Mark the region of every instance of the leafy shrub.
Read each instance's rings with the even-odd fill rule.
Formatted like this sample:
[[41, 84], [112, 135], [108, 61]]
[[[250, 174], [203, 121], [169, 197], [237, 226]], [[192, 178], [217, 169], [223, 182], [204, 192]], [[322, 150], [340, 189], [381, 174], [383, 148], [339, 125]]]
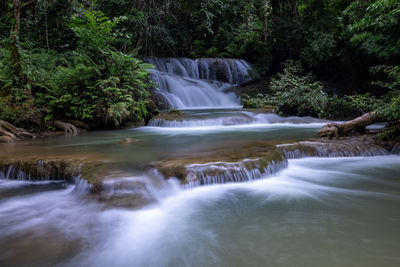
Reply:
[[368, 112], [374, 111], [378, 109], [383, 105], [384, 105], [383, 100], [377, 98], [367, 93], [368, 94], [356, 95], [351, 95], [345, 96], [341, 98], [335, 97], [330, 97], [326, 106], [325, 115], [326, 118], [335, 119], [341, 118], [342, 119], [354, 118]]
[[244, 108], [261, 108], [271, 106], [272, 103], [271, 102], [268, 95], [264, 95], [264, 94], [259, 93], [254, 97], [250, 97], [249, 95], [245, 94], [242, 96], [241, 101], [242, 104]]
[[376, 110], [383, 105], [383, 101], [375, 97], [368, 93], [365, 93], [367, 94], [345, 96], [345, 97], [352, 108], [357, 111], [361, 114], [369, 112]]
[[273, 78], [270, 83], [270, 89], [272, 93], [272, 97], [271, 101], [277, 106], [277, 111], [284, 115], [291, 115], [308, 116], [323, 117], [328, 98], [322, 90], [322, 86], [321, 83], [315, 81], [311, 74], [304, 76], [301, 75], [302, 69], [300, 63], [289, 60], [285, 62], [285, 66], [283, 73], [279, 73], [276, 78]]
[[400, 119], [400, 91], [395, 91], [397, 92], [394, 92], [392, 97], [389, 103], [378, 109], [378, 113], [379, 113], [384, 117], [391, 121], [399, 121]]
[[370, 69], [373, 74], [383, 74], [383, 76], [380, 80], [373, 82], [373, 84], [380, 87], [388, 92], [384, 98], [384, 102], [380, 103], [379, 104], [376, 109], [380, 114], [389, 120], [395, 121], [400, 119], [400, 66], [392, 66], [381, 65]]
[[347, 119], [355, 117], [361, 115], [359, 109], [355, 108], [349, 100], [345, 98], [333, 97], [329, 97], [328, 100], [325, 110], [325, 118], [332, 119]]
[[58, 66], [52, 74], [48, 83], [50, 86], [43, 87], [43, 90], [36, 94], [37, 98], [36, 103], [39, 106], [45, 106], [47, 113], [46, 119], [50, 119], [55, 116], [64, 117], [80, 120], [84, 120], [89, 122], [97, 118], [103, 120], [106, 125], [110, 124], [117, 127], [124, 123], [127, 120], [141, 120], [146, 114], [146, 105], [148, 101], [149, 94], [147, 90], [149, 83], [148, 71], [146, 69], [148, 65], [128, 54], [128, 55], [119, 52], [109, 51], [104, 53], [103, 56], [109, 65], [105, 67], [101, 66], [103, 62], [96, 63], [89, 56], [77, 53], [73, 58], [73, 62], [66, 66]]

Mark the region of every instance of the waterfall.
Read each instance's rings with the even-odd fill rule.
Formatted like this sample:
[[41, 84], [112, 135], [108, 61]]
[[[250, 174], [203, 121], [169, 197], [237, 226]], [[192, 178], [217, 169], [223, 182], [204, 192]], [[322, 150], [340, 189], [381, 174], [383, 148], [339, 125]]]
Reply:
[[202, 59], [174, 58], [154, 58], [150, 59], [146, 59], [146, 61], [156, 66], [156, 70], [154, 70], [152, 76], [154, 80], [158, 85], [159, 93], [165, 97], [171, 106], [175, 108], [219, 108], [223, 107], [227, 108], [240, 107], [239, 99], [232, 90], [232, 87], [248, 80], [248, 75], [251, 68], [249, 64], [243, 60], [231, 59]]

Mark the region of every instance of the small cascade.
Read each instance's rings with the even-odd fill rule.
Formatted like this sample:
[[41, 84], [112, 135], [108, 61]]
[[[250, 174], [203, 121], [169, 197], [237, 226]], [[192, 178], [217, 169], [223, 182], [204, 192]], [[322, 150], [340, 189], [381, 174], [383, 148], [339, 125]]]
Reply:
[[73, 177], [72, 180], [75, 185], [73, 192], [74, 193], [78, 195], [86, 195], [92, 190], [93, 186], [86, 180], [82, 178], [82, 174], [81, 176], [80, 174]]
[[258, 113], [243, 111], [233, 111], [229, 112], [215, 112], [211, 117], [206, 117], [202, 114], [190, 114], [192, 115], [184, 114], [176, 118], [171, 119], [169, 117], [162, 114], [149, 121], [148, 126], [160, 127], [175, 128], [197, 127], [218, 126], [247, 125], [257, 124], [259, 125], [274, 124], [297, 125], [323, 125], [326, 121], [310, 117], [283, 117], [273, 113]]
[[224, 162], [201, 164], [195, 164], [187, 166], [187, 182], [186, 186], [190, 188], [203, 185], [245, 182], [268, 177], [288, 167], [288, 161], [282, 157], [282, 159], [277, 161], [273, 160], [266, 165], [264, 159], [250, 159], [232, 163], [228, 162]]
[[150, 58], [145, 60], [157, 66], [152, 75], [154, 81], [158, 84], [159, 90], [156, 94], [161, 94], [173, 108], [203, 108], [240, 107], [240, 103], [239, 99], [231, 89], [234, 86], [248, 80], [248, 75], [251, 68], [249, 64], [243, 60], [229, 59], [202, 59], [174, 58]]
[[157, 169], [162, 174], [165, 179], [174, 178], [179, 179], [180, 181], [185, 187], [190, 188], [202, 185], [218, 184], [229, 183], [246, 182], [267, 177], [276, 173], [288, 166], [288, 161], [282, 153], [274, 152], [259, 158], [238, 160], [237, 162], [212, 162], [199, 164], [195, 163], [191, 164], [183, 164], [179, 161], [165, 162], [158, 165]]
[[231, 84], [241, 84], [249, 79], [249, 71], [251, 70], [251, 66], [246, 61], [237, 59], [202, 58], [197, 59], [181, 58], [147, 58], [146, 61], [156, 66], [156, 69], [161, 72], [174, 74], [179, 76], [192, 78], [197, 80], [201, 79], [202, 80], [219, 81]]
[[373, 145], [354, 142], [342, 142], [344, 143], [334, 142], [331, 143], [327, 142], [298, 142], [300, 143], [278, 145], [277, 147], [278, 151], [280, 151], [289, 159], [295, 159], [307, 157], [347, 157], [368, 156], [372, 156], [387, 155], [390, 153], [382, 147]]
[[233, 107], [240, 107], [238, 97], [232, 92], [224, 92], [224, 88], [227, 89], [231, 86], [220, 82], [215, 82], [203, 80], [198, 80], [155, 71], [152, 76], [155, 81], [158, 85], [160, 90], [158, 92], [164, 96], [172, 107], [177, 108], [207, 108], [224, 107], [228, 108]]
[[0, 168], [0, 179], [18, 180], [27, 181], [40, 181], [61, 180], [72, 181], [75, 176], [79, 175], [79, 166], [73, 166], [72, 162], [60, 160], [52, 160], [46, 161], [39, 160], [35, 161], [23, 161], [11, 162], [7, 164], [3, 164]]
[[146, 205], [162, 199], [179, 191], [179, 183], [175, 180], [165, 180], [156, 170], [152, 170], [141, 176], [123, 177], [104, 180], [99, 191], [95, 196], [97, 199], [106, 204], [106, 206], [115, 207], [132, 208]]
[[55, 160], [38, 160], [36, 161], [27, 161], [11, 162], [0, 167], [0, 179], [9, 180], [16, 180], [22, 182], [28, 182], [32, 185], [37, 184], [58, 182], [74, 184], [74, 193], [80, 195], [85, 195], [90, 192], [93, 186], [86, 180], [82, 178], [80, 166], [71, 161]]

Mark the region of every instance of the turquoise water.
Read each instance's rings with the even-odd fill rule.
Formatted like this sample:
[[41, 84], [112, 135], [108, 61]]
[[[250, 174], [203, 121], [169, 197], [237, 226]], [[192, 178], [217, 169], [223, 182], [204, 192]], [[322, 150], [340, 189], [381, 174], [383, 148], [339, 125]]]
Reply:
[[[265, 117], [237, 110], [201, 111], [186, 111], [188, 123], [127, 129], [122, 130], [84, 133], [75, 137], [57, 137], [10, 145], [0, 145], [0, 153], [21, 153], [29, 155], [73, 155], [81, 153], [93, 153], [112, 160], [115, 169], [131, 172], [132, 176], [116, 178], [132, 181], [158, 180], [157, 186], [147, 188], [155, 200], [145, 207], [127, 208], [105, 207], [103, 203], [80, 193], [76, 185], [59, 182], [37, 182], [0, 180], [0, 266], [7, 266], [308, 266], [400, 266], [400, 171], [400, 156], [392, 155], [369, 157], [339, 158], [309, 158], [289, 160], [288, 168], [270, 177], [251, 182], [223, 184], [184, 189], [174, 180], [165, 181], [149, 172], [149, 163], [176, 157], [193, 157], [229, 148], [234, 152], [246, 149], [246, 145], [258, 142], [265, 144], [265, 149], [273, 149], [274, 144], [313, 139], [323, 122], [310, 118], [280, 118], [270, 114]], [[139, 139], [132, 144], [124, 144], [120, 141], [126, 137]]]

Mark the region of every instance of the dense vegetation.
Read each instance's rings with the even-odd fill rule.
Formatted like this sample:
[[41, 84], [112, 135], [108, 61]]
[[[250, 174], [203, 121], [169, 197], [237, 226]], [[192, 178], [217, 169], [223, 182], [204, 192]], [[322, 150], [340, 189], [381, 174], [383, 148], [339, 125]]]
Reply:
[[82, 121], [96, 127], [118, 127], [128, 121], [140, 121], [153, 111], [149, 95], [150, 82], [147, 69], [151, 67], [138, 59], [147, 56], [228, 57], [247, 59], [256, 69], [255, 78], [270, 79], [269, 86], [256, 88], [243, 98], [245, 106], [276, 105], [280, 113], [332, 117], [344, 117], [358, 115], [375, 109], [391, 120], [400, 120], [400, 2], [396, 0], [172, 0], [53, 0], [8, 0], [2, 2], [0, 12], [0, 118], [16, 125], [38, 130], [54, 127], [53, 120]]

